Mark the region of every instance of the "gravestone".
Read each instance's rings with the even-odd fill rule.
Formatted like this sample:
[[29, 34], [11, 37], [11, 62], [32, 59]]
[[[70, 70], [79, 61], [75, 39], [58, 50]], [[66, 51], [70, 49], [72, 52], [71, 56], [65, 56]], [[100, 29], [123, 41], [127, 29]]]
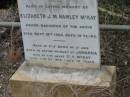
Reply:
[[98, 16], [97, 5], [97, 1], [95, 0], [37, 0], [39, 1], [33, 0], [18, 0], [20, 17], [24, 44], [25, 58], [26, 60], [31, 62], [32, 63], [40, 64], [51, 67], [57, 67], [78, 68], [99, 68], [100, 66], [100, 48], [99, 27]]
[[97, 0], [18, 0], [19, 11], [20, 15], [21, 24], [23, 40], [24, 43], [25, 61], [22, 65], [10, 79], [9, 88], [10, 93], [14, 97], [75, 97], [99, 97], [102, 95], [109, 97], [112, 97], [114, 89], [113, 83], [115, 87], [115, 78], [116, 70], [114, 66], [100, 66], [100, 41], [99, 28], [98, 15]]

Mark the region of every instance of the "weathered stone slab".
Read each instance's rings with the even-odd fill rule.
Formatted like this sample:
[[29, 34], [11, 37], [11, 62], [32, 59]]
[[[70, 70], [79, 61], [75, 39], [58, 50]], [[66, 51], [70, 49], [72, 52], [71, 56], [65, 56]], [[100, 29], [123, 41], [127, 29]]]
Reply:
[[99, 26], [98, 11], [98, 4], [97, 0], [18, 0], [18, 4], [20, 17], [22, 31], [23, 41], [24, 45], [25, 59], [36, 65], [40, 64], [44, 66], [52, 67], [69, 68], [83, 69], [86, 68], [100, 68], [101, 61], [100, 46]]
[[72, 97], [75, 95], [79, 95], [76, 97], [91, 97], [92, 94], [93, 96], [94, 97], [101, 97], [101, 95], [106, 95], [102, 97], [111, 97], [113, 92], [112, 86], [111, 88], [113, 81], [114, 83], [115, 75], [115, 71], [116, 71], [114, 66], [103, 66], [100, 71], [100, 69], [96, 69], [80, 70], [65, 69], [51, 68], [39, 67], [35, 65], [36, 66], [31, 66], [25, 63], [19, 68], [19, 69], [12, 77], [10, 80], [10, 82], [9, 87], [10, 85], [9, 91], [11, 91], [11, 93], [12, 97]]

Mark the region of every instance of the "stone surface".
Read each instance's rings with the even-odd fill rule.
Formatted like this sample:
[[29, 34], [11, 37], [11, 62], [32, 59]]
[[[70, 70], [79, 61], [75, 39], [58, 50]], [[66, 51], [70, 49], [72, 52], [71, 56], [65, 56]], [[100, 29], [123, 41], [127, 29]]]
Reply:
[[93, 94], [93, 97], [97, 97], [103, 95], [105, 95], [101, 97], [111, 97], [113, 93], [114, 89], [113, 85], [115, 78], [115, 71], [116, 71], [114, 66], [103, 66], [100, 71], [100, 69], [96, 69], [80, 70], [65, 69], [51, 68], [52, 69], [48, 68], [35, 66], [31, 66], [25, 63], [19, 68], [19, 69], [12, 77], [10, 80], [9, 86], [9, 90], [12, 96], [13, 97], [72, 97], [75, 95], [80, 95], [76, 97], [91, 97]]
[[24, 45], [25, 59], [35, 64], [36, 66], [39, 63], [44, 66], [52, 67], [69, 68], [83, 69], [86, 68], [100, 68], [101, 61], [100, 50], [100, 41], [98, 13], [97, 0], [36, 0], [18, 0], [18, 4], [21, 23], [22, 32], [23, 40]]

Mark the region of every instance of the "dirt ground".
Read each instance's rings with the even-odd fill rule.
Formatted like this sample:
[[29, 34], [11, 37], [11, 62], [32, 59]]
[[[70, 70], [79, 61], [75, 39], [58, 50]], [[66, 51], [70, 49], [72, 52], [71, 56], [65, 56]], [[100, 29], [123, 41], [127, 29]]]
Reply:
[[7, 90], [8, 82], [13, 73], [15, 72], [18, 66], [10, 64], [0, 63], [0, 97], [5, 97]]

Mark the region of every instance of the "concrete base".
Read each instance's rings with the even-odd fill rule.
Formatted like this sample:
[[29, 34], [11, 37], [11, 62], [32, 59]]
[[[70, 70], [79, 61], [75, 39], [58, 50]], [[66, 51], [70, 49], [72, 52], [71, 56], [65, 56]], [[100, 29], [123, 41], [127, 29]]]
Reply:
[[100, 69], [102, 70], [96, 69], [81, 70], [67, 69], [49, 68], [37, 66], [31, 66], [26, 63], [26, 62], [22, 64], [22, 65], [12, 77], [10, 80], [9, 85], [9, 91], [12, 96], [13, 97], [92, 97], [112, 97], [114, 91], [113, 82], [115, 85], [115, 81], [116, 69], [114, 66], [104, 66]]

